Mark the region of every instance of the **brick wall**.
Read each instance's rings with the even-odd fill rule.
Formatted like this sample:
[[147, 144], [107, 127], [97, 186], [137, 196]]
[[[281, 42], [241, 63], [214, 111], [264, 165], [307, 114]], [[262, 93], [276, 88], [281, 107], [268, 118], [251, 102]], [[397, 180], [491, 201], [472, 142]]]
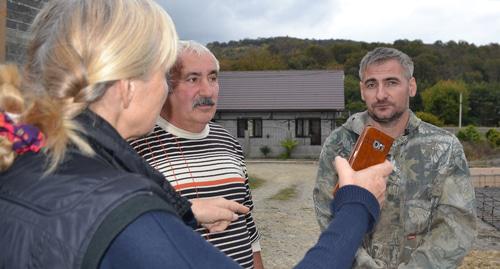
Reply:
[[34, 18], [40, 9], [47, 0], [7, 0], [6, 6], [7, 8], [7, 13], [5, 25], [6, 29], [5, 34], [5, 60], [11, 62], [23, 63], [28, 35], [28, 30]]

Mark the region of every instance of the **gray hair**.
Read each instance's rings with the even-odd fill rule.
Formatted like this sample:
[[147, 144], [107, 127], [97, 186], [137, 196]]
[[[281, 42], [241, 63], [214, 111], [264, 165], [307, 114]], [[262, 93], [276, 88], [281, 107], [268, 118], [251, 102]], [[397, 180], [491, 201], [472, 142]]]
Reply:
[[220, 67], [219, 61], [218, 60], [212, 52], [205, 46], [200, 43], [197, 42], [192, 40], [180, 40], [178, 43], [178, 56], [188, 52], [193, 53], [199, 56], [206, 54], [208, 54], [212, 56], [216, 65], [217, 71], [219, 71]]
[[[183, 66], [181, 55], [185, 53], [192, 53], [198, 56], [206, 55], [210, 55], [213, 59], [215, 63], [217, 71], [218, 72], [220, 68], [219, 62], [213, 53], [205, 46], [195, 41], [189, 40], [184, 41], [178, 41], [177, 46], [177, 56], [176, 60], [174, 64], [167, 73], [166, 77], [169, 89], [174, 89], [178, 86], [178, 82], [182, 72]], [[173, 92], [169, 90], [169, 93]]]
[[378, 64], [383, 63], [389, 60], [396, 60], [400, 63], [404, 70], [404, 74], [407, 79], [413, 77], [414, 66], [413, 62], [410, 57], [406, 54], [398, 50], [393, 48], [381, 47], [377, 47], [371, 51], [366, 54], [363, 58], [360, 63], [359, 72], [359, 78], [363, 81], [364, 72], [366, 71], [367, 67], [373, 64]]

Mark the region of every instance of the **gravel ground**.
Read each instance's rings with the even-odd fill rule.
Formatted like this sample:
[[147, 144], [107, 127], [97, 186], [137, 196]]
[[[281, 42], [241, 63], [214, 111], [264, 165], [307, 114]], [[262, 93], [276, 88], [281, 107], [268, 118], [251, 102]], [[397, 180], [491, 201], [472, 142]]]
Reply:
[[[250, 175], [265, 180], [263, 185], [252, 191], [255, 206], [254, 217], [261, 234], [261, 241], [263, 261], [266, 269], [286, 269], [291, 268], [304, 256], [306, 252], [317, 240], [319, 233], [319, 228], [316, 221], [313, 207], [312, 194], [317, 166], [314, 161], [290, 162], [250, 161], [246, 164]], [[479, 234], [472, 251], [464, 261], [460, 268], [500, 268], [500, 232], [489, 225], [478, 220]], [[284, 200], [271, 199], [275, 194], [286, 188], [295, 189], [296, 195], [292, 198]]]

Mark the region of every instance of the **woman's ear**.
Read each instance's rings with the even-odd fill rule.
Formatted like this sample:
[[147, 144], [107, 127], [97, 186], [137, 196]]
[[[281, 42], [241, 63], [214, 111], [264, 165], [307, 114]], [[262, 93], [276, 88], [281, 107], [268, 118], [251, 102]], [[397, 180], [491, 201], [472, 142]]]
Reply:
[[135, 93], [135, 88], [136, 86], [134, 82], [130, 80], [120, 80], [118, 85], [120, 92], [121, 102], [124, 109], [127, 109], [132, 101], [134, 97]]

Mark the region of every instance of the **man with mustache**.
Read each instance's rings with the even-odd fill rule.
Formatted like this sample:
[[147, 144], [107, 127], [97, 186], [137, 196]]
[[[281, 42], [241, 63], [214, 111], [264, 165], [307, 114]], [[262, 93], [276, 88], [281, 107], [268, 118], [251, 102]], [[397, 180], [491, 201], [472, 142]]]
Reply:
[[366, 236], [363, 246], [358, 251], [353, 268], [456, 268], [470, 249], [476, 235], [475, 195], [462, 146], [454, 135], [442, 129], [422, 121], [409, 109], [409, 98], [415, 96], [417, 89], [416, 81], [413, 75], [413, 61], [405, 54], [397, 49], [380, 47], [368, 52], [361, 61], [359, 71], [361, 96], [367, 107], [366, 111], [352, 115], [342, 126], [334, 130], [326, 140], [320, 156], [319, 167], [313, 195], [317, 218], [323, 231], [333, 217], [328, 208], [328, 204], [332, 198], [332, 190], [338, 180], [337, 173], [332, 165], [332, 160], [337, 156], [349, 157], [359, 135], [367, 124], [374, 126], [395, 138], [389, 157], [395, 167], [388, 180], [385, 205], [382, 210], [380, 220], [372, 233]]
[[242, 149], [237, 140], [220, 126], [211, 122], [216, 110], [219, 88], [218, 79], [219, 63], [215, 56], [204, 46], [194, 41], [180, 41], [178, 54], [176, 62], [167, 75], [170, 91], [153, 132], [144, 137], [131, 142], [136, 151], [164, 176], [179, 193], [190, 200], [194, 207], [203, 205], [210, 200], [217, 202], [224, 208], [224, 199], [235, 201], [249, 208], [249, 213], [239, 214], [235, 210], [233, 221], [229, 223], [221, 222], [200, 226], [197, 230], [204, 238], [237, 262], [244, 268], [263, 268], [260, 252], [259, 235], [251, 213], [253, 203], [248, 183], [248, 177]]

